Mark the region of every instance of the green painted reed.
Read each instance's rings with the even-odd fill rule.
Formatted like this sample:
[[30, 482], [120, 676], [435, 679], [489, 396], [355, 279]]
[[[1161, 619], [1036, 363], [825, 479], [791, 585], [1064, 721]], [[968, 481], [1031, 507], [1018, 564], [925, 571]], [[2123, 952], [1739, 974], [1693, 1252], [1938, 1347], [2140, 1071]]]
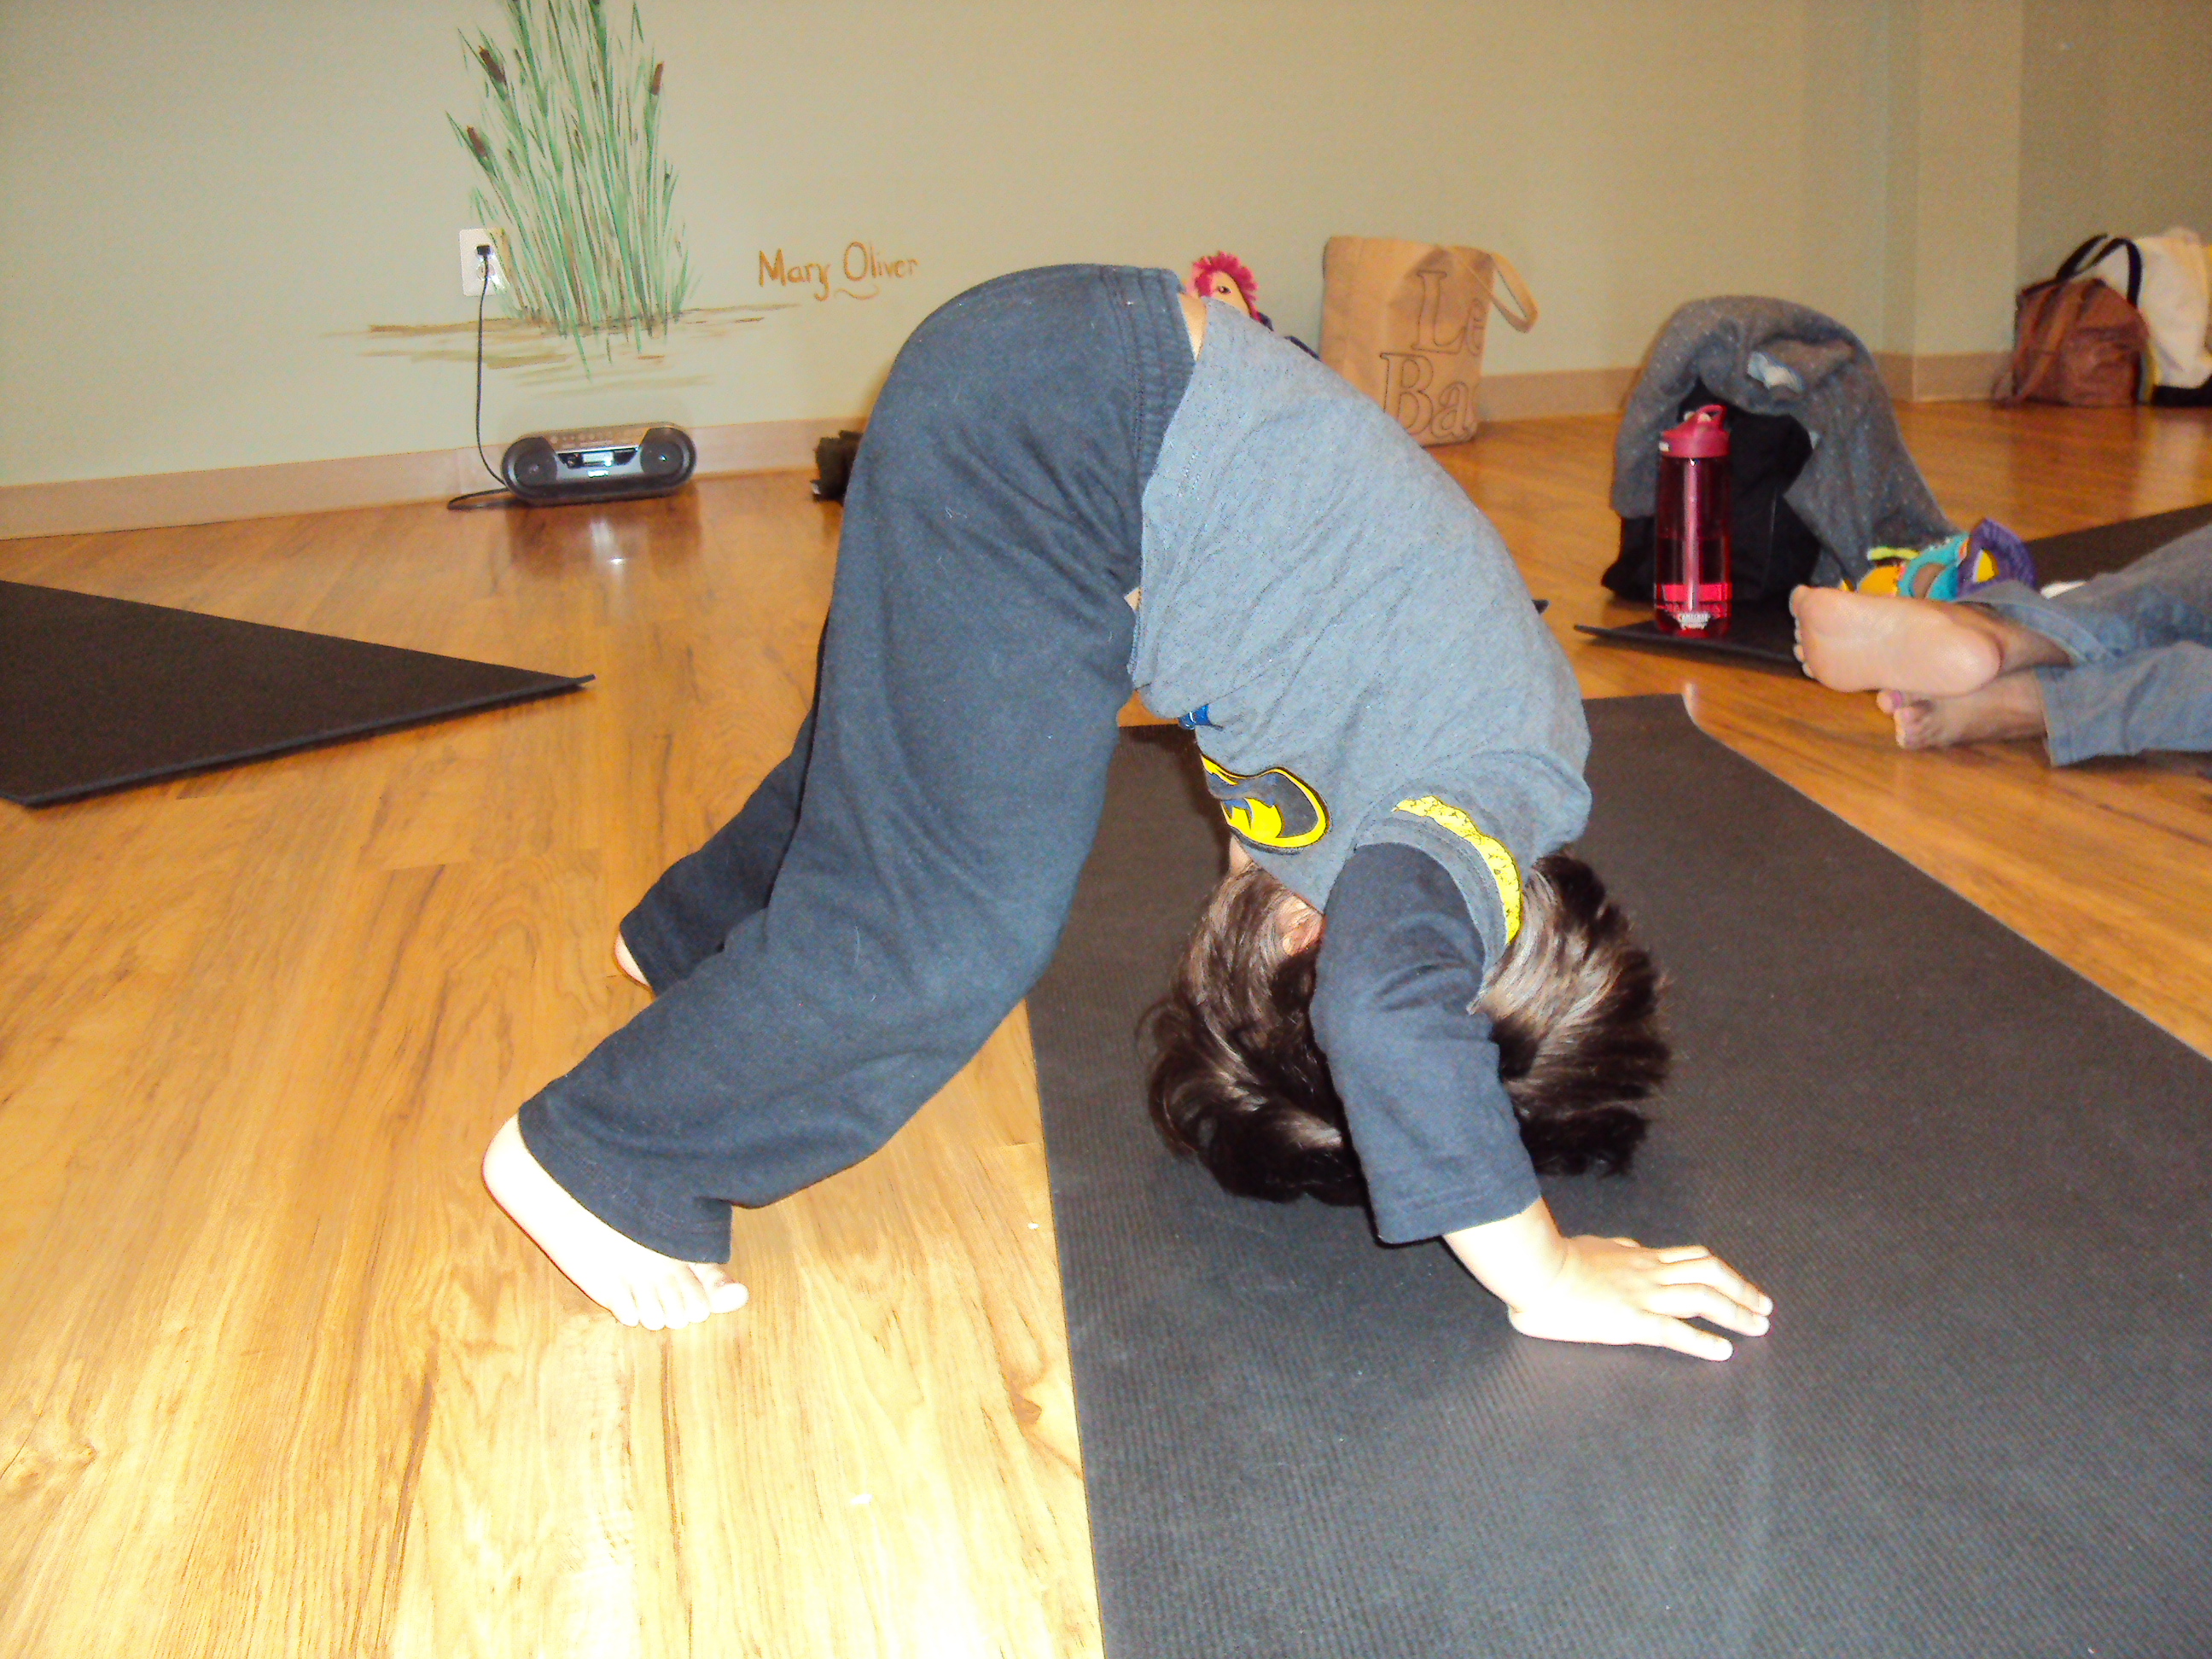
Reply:
[[587, 336], [628, 333], [637, 345], [680, 315], [693, 283], [687, 254], [671, 216], [676, 176], [661, 155], [659, 132], [664, 68], [646, 43], [640, 11], [633, 3], [627, 31], [610, 27], [603, 0], [504, 0], [513, 40], [504, 49], [483, 33], [462, 44], [484, 80], [479, 125], [448, 123], [483, 175], [471, 199], [482, 222], [506, 231], [505, 265], [514, 314], [573, 338], [580, 353]]

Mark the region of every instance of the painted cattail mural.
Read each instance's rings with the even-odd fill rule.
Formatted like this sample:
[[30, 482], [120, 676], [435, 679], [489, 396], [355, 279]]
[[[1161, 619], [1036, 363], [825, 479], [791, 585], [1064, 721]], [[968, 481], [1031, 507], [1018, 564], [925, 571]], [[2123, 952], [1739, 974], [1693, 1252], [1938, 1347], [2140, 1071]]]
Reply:
[[471, 199], [483, 223], [504, 228], [510, 306], [519, 318], [573, 338], [580, 353], [588, 337], [659, 333], [681, 313], [692, 283], [688, 258], [672, 215], [676, 175], [660, 152], [660, 122], [664, 70], [646, 40], [640, 11], [632, 4], [627, 30], [610, 23], [603, 0], [504, 0], [512, 41], [464, 36], [464, 47], [484, 83], [477, 124], [450, 123], [483, 178]]

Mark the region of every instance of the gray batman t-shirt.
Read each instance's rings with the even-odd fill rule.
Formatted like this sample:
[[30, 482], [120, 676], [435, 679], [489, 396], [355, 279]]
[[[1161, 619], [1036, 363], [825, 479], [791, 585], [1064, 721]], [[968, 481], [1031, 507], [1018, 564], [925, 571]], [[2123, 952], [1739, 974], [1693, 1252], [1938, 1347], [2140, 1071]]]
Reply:
[[1518, 871], [1577, 836], [1588, 817], [1587, 729], [1574, 678], [1496, 531], [1460, 487], [1385, 411], [1327, 368], [1230, 307], [1211, 302], [1205, 343], [1143, 496], [1142, 589], [1131, 672], [1147, 706], [1193, 728], [1223, 812], [1255, 858], [1299, 896], [1324, 908], [1339, 870], [1358, 846], [1395, 841], [1425, 852], [1453, 874], [1494, 968], [1518, 908]]

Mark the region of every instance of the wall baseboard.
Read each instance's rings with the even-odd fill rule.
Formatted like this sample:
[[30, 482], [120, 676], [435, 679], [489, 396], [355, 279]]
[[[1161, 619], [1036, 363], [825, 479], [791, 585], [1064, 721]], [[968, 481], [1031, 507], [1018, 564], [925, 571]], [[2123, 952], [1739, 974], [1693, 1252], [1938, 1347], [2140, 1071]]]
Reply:
[[1480, 420], [1489, 422], [1619, 412], [1638, 374], [1638, 368], [1627, 368], [1528, 373], [1484, 376], [1477, 390], [1477, 405]]
[[1875, 353], [1877, 366], [1893, 399], [1905, 402], [1983, 401], [1989, 399], [1992, 387], [2011, 358], [2010, 351], [1922, 355], [1917, 356], [1899, 353]]
[[[473, 447], [184, 472], [0, 486], [0, 539], [173, 526], [437, 500], [491, 485]], [[701, 475], [811, 468], [817, 439], [861, 422], [849, 417], [715, 426], [693, 431]]]
[[[185, 472], [0, 486], [0, 539], [170, 526], [437, 500], [489, 485], [471, 448]], [[1485, 422], [1618, 412], [1638, 374], [1635, 367], [1492, 375], [1481, 381], [1477, 406]], [[718, 425], [695, 430], [701, 475], [806, 469], [818, 438], [865, 422], [854, 417]], [[2010, 356], [2002, 352], [1934, 355], [1877, 354], [1877, 364], [1892, 396], [1905, 402], [1984, 399]]]
[[[1628, 368], [1486, 376], [1478, 391], [1478, 409], [1484, 422], [1615, 412], [1624, 406], [1640, 370]], [[1899, 353], [1875, 353], [1876, 366], [1893, 399], [1910, 402], [1984, 400], [2011, 356], [2008, 351], [1914, 356]]]

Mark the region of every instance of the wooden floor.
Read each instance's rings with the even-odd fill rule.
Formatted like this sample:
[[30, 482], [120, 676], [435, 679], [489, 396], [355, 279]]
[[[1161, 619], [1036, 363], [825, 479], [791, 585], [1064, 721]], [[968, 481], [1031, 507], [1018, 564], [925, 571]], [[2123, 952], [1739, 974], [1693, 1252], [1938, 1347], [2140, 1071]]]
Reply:
[[[495, 1124], [643, 1001], [607, 960], [611, 925], [658, 870], [732, 811], [786, 744], [806, 702], [836, 527], [795, 474], [708, 480], [678, 501], [515, 516], [408, 507], [161, 532], [0, 543], [0, 576], [599, 678], [584, 694], [36, 814], [0, 805], [0, 1652], [19, 1659], [517, 1656], [1091, 1655], [1100, 1642], [1033, 1075], [1020, 1013], [883, 1156], [738, 1225], [736, 1264], [755, 1294], [745, 1313], [676, 1335], [626, 1330], [588, 1307], [486, 1200], [474, 1164]], [[1788, 676], [1624, 652], [1564, 630], [1603, 611], [1594, 576], [1609, 557], [1609, 420], [1501, 425], [1443, 459], [1505, 530], [1592, 695], [1683, 691], [1705, 727], [1889, 844], [2196, 1047], [2212, 1053], [2212, 781], [2185, 763], [2106, 763], [2053, 775], [2030, 748], [1904, 756], [1869, 707]], [[2194, 412], [1907, 409], [1907, 436], [1954, 517], [1993, 514], [2032, 536], [2212, 498], [2212, 418]], [[1949, 987], [1957, 1018], [2003, 987]]]

